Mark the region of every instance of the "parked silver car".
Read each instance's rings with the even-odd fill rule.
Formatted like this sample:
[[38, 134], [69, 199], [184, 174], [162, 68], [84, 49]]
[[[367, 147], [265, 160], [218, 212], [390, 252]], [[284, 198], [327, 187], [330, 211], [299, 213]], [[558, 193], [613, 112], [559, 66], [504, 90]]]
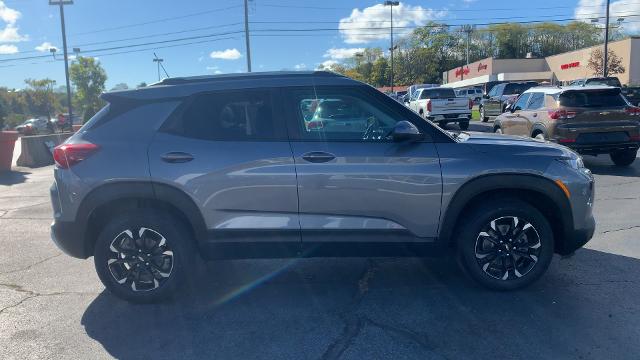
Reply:
[[442, 254], [446, 250], [456, 251], [466, 271], [478, 282], [493, 289], [515, 289], [531, 283], [545, 273], [554, 253], [570, 254], [591, 239], [595, 224], [592, 213], [594, 181], [577, 154], [562, 146], [518, 137], [463, 133], [453, 136], [370, 86], [336, 74], [324, 72], [276, 72], [165, 79], [157, 85], [102, 95], [109, 104], [55, 151], [55, 181], [50, 190], [55, 217], [51, 228], [53, 241], [69, 255], [80, 258], [94, 257], [97, 273], [107, 288], [117, 296], [135, 302], [154, 302], [172, 295], [195, 275], [199, 259], [335, 256], [406, 256]]

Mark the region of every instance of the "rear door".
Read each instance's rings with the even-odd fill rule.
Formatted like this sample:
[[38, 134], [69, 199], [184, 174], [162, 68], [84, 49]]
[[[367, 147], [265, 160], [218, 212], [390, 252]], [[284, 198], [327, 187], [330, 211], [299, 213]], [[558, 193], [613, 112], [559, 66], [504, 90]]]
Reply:
[[501, 127], [504, 134], [526, 136], [528, 136], [527, 126], [525, 125], [527, 121], [525, 113], [527, 104], [532, 93], [526, 93], [521, 95], [512, 107], [512, 111], [508, 111], [501, 115]]
[[[545, 94], [541, 92], [532, 92], [527, 107], [526, 111], [522, 114], [526, 121], [523, 125], [523, 131], [531, 135], [533, 134], [533, 129], [535, 125], [540, 125], [547, 115], [547, 111], [545, 107]], [[548, 132], [544, 131], [546, 137]]]
[[501, 96], [503, 91], [506, 84], [498, 84], [492, 88], [492, 89], [489, 93], [489, 99], [486, 100], [485, 111], [486, 114], [492, 116], [498, 116], [501, 112]]
[[153, 180], [178, 189], [189, 195], [201, 211], [207, 226], [211, 243], [268, 241], [300, 243], [295, 169], [280, 107], [274, 105], [272, 90], [266, 89], [250, 89], [246, 90], [229, 90], [198, 94], [186, 99], [178, 109], [165, 123], [155, 137], [149, 149], [149, 157], [151, 176]]
[[[303, 242], [374, 242], [431, 241], [436, 237], [440, 213], [442, 187], [439, 160], [434, 144], [429, 140], [412, 143], [393, 142], [387, 136], [399, 120], [411, 121], [420, 129], [427, 132], [428, 124], [389, 100], [376, 90], [368, 87], [350, 87], [311, 86], [288, 89], [284, 95], [287, 105], [291, 143], [298, 179], [299, 208]], [[310, 125], [318, 112], [322, 112], [323, 126]], [[324, 104], [331, 104], [330, 108], [339, 116], [324, 111]], [[308, 103], [317, 104], [310, 109]]]

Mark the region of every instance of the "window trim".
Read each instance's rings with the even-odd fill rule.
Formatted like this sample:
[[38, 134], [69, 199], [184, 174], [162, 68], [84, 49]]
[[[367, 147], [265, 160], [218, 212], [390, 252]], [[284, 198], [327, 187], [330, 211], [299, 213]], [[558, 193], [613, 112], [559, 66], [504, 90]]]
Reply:
[[[532, 93], [528, 92], [530, 93], [525, 93], [521, 94], [519, 98], [513, 103], [513, 106], [514, 112], [519, 111], [523, 111], [527, 110], [527, 109], [531, 96]], [[524, 107], [519, 109], [516, 109], [516, 104], [520, 101], [523, 96], [527, 96]]]
[[[527, 103], [526, 110], [534, 111], [538, 111], [543, 110], [546, 106], [546, 94], [542, 92], [530, 92], [531, 95]], [[536, 95], [540, 95], [542, 100], [541, 105], [537, 108], [531, 108], [533, 97]]]
[[[164, 133], [189, 139], [204, 141], [219, 142], [284, 142], [288, 141], [288, 136], [286, 128], [286, 123], [283, 119], [282, 112], [280, 111], [281, 103], [275, 93], [274, 89], [270, 88], [253, 88], [249, 89], [235, 89], [208, 91], [195, 93], [181, 99], [183, 100], [161, 125], [158, 131]], [[187, 109], [201, 96], [214, 96], [217, 94], [227, 95], [237, 93], [247, 93], [250, 92], [263, 92], [267, 94], [271, 105], [271, 110], [274, 128], [274, 139], [259, 138], [253, 139], [212, 139], [191, 137], [176, 131], [172, 129], [173, 125], [182, 118]]]

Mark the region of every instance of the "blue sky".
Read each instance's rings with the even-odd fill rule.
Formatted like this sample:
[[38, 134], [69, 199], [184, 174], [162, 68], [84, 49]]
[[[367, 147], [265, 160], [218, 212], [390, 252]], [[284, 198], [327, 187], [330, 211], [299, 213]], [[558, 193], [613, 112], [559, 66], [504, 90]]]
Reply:
[[[122, 82], [132, 86], [143, 81], [150, 83], [157, 80], [156, 66], [152, 61], [154, 51], [165, 60], [164, 64], [170, 76], [195, 75], [246, 71], [246, 53], [244, 40], [242, 0], [213, 1], [199, 0], [75, 0], [75, 4], [65, 7], [69, 50], [79, 46], [84, 56], [96, 56], [108, 72], [107, 88]], [[250, 4], [252, 71], [315, 69], [320, 63], [340, 62], [360, 48], [372, 46], [388, 47], [388, 9], [381, 5], [382, 1], [348, 1], [252, 0]], [[54, 61], [47, 49], [52, 46], [62, 48], [58, 7], [48, 5], [48, 0], [0, 0], [0, 86], [23, 88], [25, 78], [51, 78], [64, 85], [64, 69], [62, 61]], [[401, 6], [394, 10], [394, 26], [409, 27], [423, 24], [432, 19], [453, 25], [505, 21], [552, 20], [574, 18], [593, 18], [604, 12], [603, 0], [538, 0], [534, 2], [519, 2], [500, 0], [401, 1]], [[640, 0], [619, 0], [611, 2], [614, 16], [640, 14]], [[192, 39], [174, 42], [100, 51], [95, 50], [188, 37]], [[637, 32], [640, 22], [639, 17], [628, 17], [624, 24], [628, 31]], [[31, 55], [44, 57], [18, 61], [2, 61]], [[310, 31], [265, 31], [269, 30], [304, 29]], [[118, 52], [140, 50], [124, 54]]]

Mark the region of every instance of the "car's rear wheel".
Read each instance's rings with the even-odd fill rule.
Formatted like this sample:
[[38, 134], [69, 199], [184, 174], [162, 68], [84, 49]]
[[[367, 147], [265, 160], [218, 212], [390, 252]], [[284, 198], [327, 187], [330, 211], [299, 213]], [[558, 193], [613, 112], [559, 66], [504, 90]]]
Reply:
[[469, 121], [462, 121], [458, 123], [460, 130], [468, 130], [469, 126]]
[[443, 128], [441, 129], [446, 129], [446, 126], [447, 122], [445, 121], [439, 121], [438, 123], [439, 127]]
[[505, 198], [486, 202], [468, 213], [463, 227], [461, 227], [458, 239], [458, 251], [463, 267], [470, 276], [484, 286], [495, 290], [512, 290], [526, 286], [538, 279], [547, 269], [552, 259], [554, 246], [553, 232], [546, 218], [534, 207], [523, 201], [513, 198]]
[[190, 231], [181, 222], [164, 213], [148, 209], [141, 209], [119, 215], [109, 222], [100, 233], [95, 245], [94, 260], [97, 273], [107, 289], [117, 296], [130, 302], [143, 303], [157, 302], [168, 298], [176, 294], [177, 290], [184, 287], [195, 270], [196, 257]]
[[544, 134], [545, 133], [540, 132], [536, 132], [535, 134], [534, 132], [533, 138], [539, 140], [544, 140], [542, 141], [546, 140], [546, 138]]
[[494, 133], [501, 134], [503, 134], [503, 132], [501, 128], [500, 127], [496, 127], [494, 130]]
[[618, 166], [628, 166], [632, 164], [635, 160], [637, 156], [637, 149], [632, 150], [628, 150], [618, 151], [610, 153], [610, 157], [613, 162]]
[[480, 106], [479, 108], [480, 116], [480, 120], [481, 118], [482, 122], [487, 122], [488, 120], [488, 116], [487, 118], [484, 106]]

